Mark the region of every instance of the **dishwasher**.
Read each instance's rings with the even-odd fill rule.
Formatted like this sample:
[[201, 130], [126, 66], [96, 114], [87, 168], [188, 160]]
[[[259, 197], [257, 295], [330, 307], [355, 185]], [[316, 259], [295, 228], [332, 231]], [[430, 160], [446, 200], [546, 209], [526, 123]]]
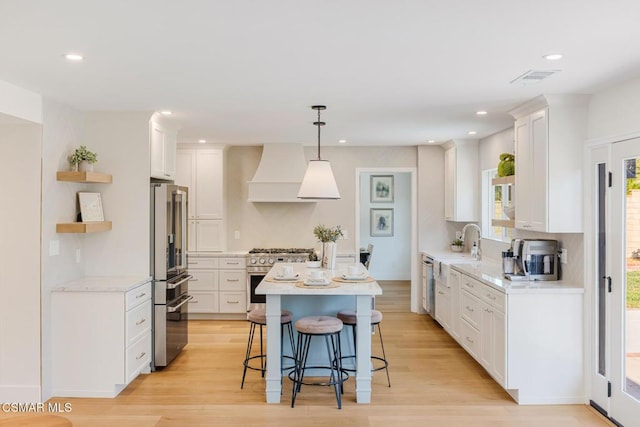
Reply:
[[435, 297], [434, 290], [435, 286], [434, 279], [434, 259], [423, 254], [422, 277], [422, 307], [431, 317], [435, 319]]

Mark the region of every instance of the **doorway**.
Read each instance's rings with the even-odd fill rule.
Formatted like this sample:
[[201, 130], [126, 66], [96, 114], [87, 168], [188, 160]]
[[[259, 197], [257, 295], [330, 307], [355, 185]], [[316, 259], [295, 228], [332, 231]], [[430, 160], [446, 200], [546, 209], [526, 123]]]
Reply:
[[410, 307], [412, 312], [418, 312], [418, 299], [419, 293], [417, 267], [417, 189], [415, 168], [357, 168], [356, 173], [356, 196], [355, 223], [357, 232], [355, 238], [356, 248], [366, 249], [369, 245], [373, 246], [370, 269], [372, 276], [381, 281], [389, 280], [410, 282]]
[[592, 319], [591, 388], [590, 397], [592, 405], [613, 420], [624, 425], [633, 425], [640, 410], [640, 138], [618, 142], [591, 151], [591, 166], [592, 198], [595, 202], [591, 222], [591, 233], [594, 237], [589, 247], [595, 261], [589, 273], [591, 288], [593, 315]]

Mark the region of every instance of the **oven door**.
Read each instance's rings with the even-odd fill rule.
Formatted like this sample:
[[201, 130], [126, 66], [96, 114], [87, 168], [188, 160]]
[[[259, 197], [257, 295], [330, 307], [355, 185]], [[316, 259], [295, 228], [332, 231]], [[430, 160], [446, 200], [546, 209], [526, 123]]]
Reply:
[[266, 295], [256, 295], [255, 291], [257, 287], [264, 278], [268, 272], [262, 271], [248, 271], [247, 288], [247, 311], [250, 311], [258, 307], [258, 304], [266, 304]]

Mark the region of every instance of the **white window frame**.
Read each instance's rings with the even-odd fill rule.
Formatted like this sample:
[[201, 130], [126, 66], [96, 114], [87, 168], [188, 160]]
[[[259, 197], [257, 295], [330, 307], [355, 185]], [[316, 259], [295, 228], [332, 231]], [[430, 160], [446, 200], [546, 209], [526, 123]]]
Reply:
[[[482, 187], [481, 210], [481, 217], [483, 234], [483, 238], [505, 242], [511, 242], [512, 234], [507, 227], [501, 227], [501, 234], [494, 233], [494, 227], [492, 224], [492, 216], [494, 208], [494, 187], [492, 184], [492, 179], [497, 176], [497, 168], [482, 171]], [[503, 196], [508, 193], [507, 185], [502, 185], [502, 192]], [[513, 197], [513, 192], [510, 196]]]

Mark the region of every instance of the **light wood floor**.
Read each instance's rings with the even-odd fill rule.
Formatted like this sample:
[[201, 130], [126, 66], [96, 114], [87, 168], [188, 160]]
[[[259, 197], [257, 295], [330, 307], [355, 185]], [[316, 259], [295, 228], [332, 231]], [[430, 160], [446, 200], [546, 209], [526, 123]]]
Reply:
[[[242, 367], [249, 325], [243, 321], [192, 321], [190, 325], [190, 344], [167, 369], [140, 376], [115, 399], [53, 399], [54, 402], [69, 402], [73, 405], [71, 414], [29, 416], [0, 413], [0, 426], [16, 425], [63, 426], [72, 422], [74, 426], [304, 426], [360, 426], [383, 427], [441, 426], [452, 427], [465, 426], [567, 427], [612, 425], [586, 405], [519, 406], [486, 373], [483, 369], [428, 316], [409, 313], [409, 282], [383, 282], [384, 295], [376, 300], [376, 307], [385, 313], [382, 325], [388, 359], [390, 363], [391, 388], [387, 387], [384, 371], [377, 372], [373, 379], [372, 404], [360, 405], [355, 402], [353, 379], [346, 383], [342, 410], [337, 409], [333, 392], [328, 387], [304, 387], [298, 397], [295, 409], [290, 407], [291, 386], [285, 379], [282, 404], [265, 404], [263, 380], [258, 372], [248, 371], [244, 390], [240, 389]], [[375, 353], [378, 349], [377, 336], [372, 339]]]

